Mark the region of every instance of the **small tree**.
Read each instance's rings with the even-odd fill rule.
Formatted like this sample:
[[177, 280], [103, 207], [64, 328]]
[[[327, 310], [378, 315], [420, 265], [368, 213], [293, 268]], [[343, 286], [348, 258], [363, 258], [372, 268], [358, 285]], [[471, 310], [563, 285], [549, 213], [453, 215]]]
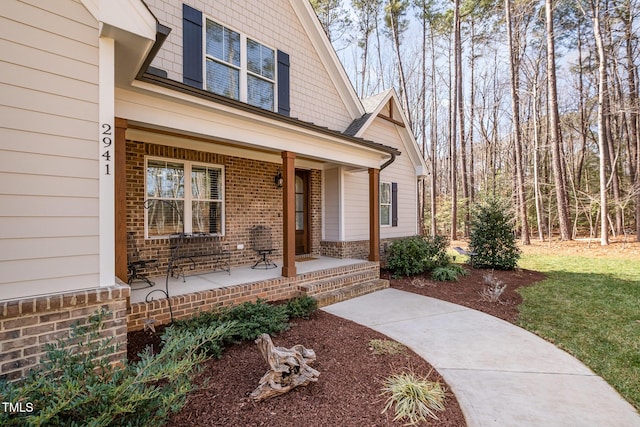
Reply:
[[497, 199], [492, 198], [475, 206], [471, 222], [470, 239], [470, 251], [473, 255], [473, 263], [475, 267], [505, 270], [511, 270], [515, 268], [520, 257], [520, 250], [517, 248], [513, 222], [514, 214], [510, 215], [507, 206]]

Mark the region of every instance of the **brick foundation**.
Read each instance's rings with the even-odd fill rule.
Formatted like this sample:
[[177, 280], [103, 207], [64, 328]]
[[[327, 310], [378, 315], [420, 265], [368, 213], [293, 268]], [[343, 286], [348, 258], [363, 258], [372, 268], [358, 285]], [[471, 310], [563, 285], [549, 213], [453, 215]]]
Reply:
[[[338, 258], [368, 259], [369, 253], [369, 240], [362, 240], [358, 241], [320, 241], [320, 255]], [[389, 238], [385, 239], [381, 239], [380, 246], [380, 260], [381, 266], [385, 266], [387, 247], [394, 241], [399, 239], [397, 238]]]
[[290, 299], [306, 293], [312, 295], [316, 293], [303, 291], [311, 285], [328, 281], [332, 281], [336, 287], [346, 286], [355, 278], [362, 276], [368, 280], [379, 279], [379, 265], [370, 261], [346, 266], [338, 267], [302, 274], [289, 278], [285, 277], [269, 280], [243, 284], [171, 297], [169, 300], [165, 298], [148, 302], [135, 303], [130, 306], [127, 319], [129, 331], [144, 329], [145, 320], [154, 319], [154, 325], [160, 325], [170, 323], [171, 317], [169, 306], [170, 301], [174, 320], [189, 318], [206, 311], [221, 307], [226, 307], [260, 299], [272, 302]]
[[114, 343], [120, 343], [119, 350], [113, 357], [114, 361], [123, 359], [126, 355], [127, 329], [126, 324], [127, 306], [130, 290], [128, 286], [121, 284], [111, 287], [0, 302], [0, 378], [12, 380], [25, 376], [29, 370], [39, 364], [45, 352], [45, 344], [55, 341], [60, 338], [68, 337], [73, 324], [78, 322], [85, 324], [88, 316], [103, 308], [111, 312], [105, 322], [105, 336], [114, 336]]

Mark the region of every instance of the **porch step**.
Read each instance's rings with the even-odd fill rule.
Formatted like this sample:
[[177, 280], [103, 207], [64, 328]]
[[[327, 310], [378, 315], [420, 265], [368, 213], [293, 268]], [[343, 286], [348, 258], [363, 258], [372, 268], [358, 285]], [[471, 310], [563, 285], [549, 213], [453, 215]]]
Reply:
[[336, 303], [384, 289], [389, 287], [389, 281], [385, 279], [375, 279], [365, 282], [352, 284], [342, 288], [317, 294], [312, 296], [318, 303], [318, 307], [322, 307]]
[[377, 264], [368, 263], [364, 263], [350, 266], [346, 269], [330, 272], [325, 270], [324, 275], [299, 282], [298, 287], [305, 295], [312, 296], [338, 290], [350, 286], [371, 281], [379, 278], [379, 270]]

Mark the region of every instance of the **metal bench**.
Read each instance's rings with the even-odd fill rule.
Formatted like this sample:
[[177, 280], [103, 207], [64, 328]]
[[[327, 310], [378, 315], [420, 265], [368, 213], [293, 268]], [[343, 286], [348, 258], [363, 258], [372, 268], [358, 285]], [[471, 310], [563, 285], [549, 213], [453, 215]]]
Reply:
[[461, 255], [463, 255], [468, 256], [469, 260], [469, 264], [472, 266], [474, 265], [474, 261], [473, 260], [476, 255], [477, 257], [477, 253], [475, 252], [468, 251], [462, 248], [463, 247], [461, 247], [457, 246], [452, 248]]

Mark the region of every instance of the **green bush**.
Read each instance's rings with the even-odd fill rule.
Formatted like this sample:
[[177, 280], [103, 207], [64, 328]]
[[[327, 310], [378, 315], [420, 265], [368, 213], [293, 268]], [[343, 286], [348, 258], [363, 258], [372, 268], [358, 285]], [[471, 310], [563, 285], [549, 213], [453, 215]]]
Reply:
[[437, 281], [457, 281], [460, 276], [464, 276], [468, 274], [467, 270], [463, 267], [458, 264], [450, 264], [440, 267], [436, 267], [431, 274], [433, 279]]
[[[172, 325], [173, 329], [179, 331], [186, 333], [193, 333], [200, 329], [220, 326], [229, 323], [220, 319], [220, 314], [215, 312], [202, 312], [196, 316], [188, 319], [174, 321]], [[221, 357], [225, 344], [234, 341], [237, 334], [238, 322], [232, 322], [225, 335], [219, 340], [211, 341], [205, 344], [203, 348], [207, 356], [219, 358]]]
[[432, 270], [437, 267], [447, 265], [450, 261], [446, 251], [448, 244], [447, 238], [443, 236], [433, 236], [425, 237], [416, 236], [394, 241], [389, 247], [387, 257], [387, 264], [394, 277], [410, 276], [420, 274]]
[[234, 332], [234, 338], [241, 340], [254, 340], [264, 333], [273, 335], [288, 329], [289, 328], [287, 310], [285, 306], [272, 305], [263, 300], [259, 299], [254, 303], [246, 302], [229, 308], [220, 312], [220, 321], [233, 321], [237, 323]]
[[191, 376], [206, 357], [202, 349], [208, 342], [221, 340], [232, 324], [224, 324], [198, 329], [192, 332], [178, 332], [172, 327], [167, 328], [163, 337], [164, 345], [159, 354], [153, 355], [148, 351], [141, 354], [141, 361], [130, 364], [123, 360], [122, 365], [114, 365], [111, 359], [117, 348], [112, 339], [101, 336], [105, 320], [110, 313], [103, 310], [89, 317], [87, 326], [73, 326], [69, 337], [54, 344], [48, 344], [44, 361], [23, 380], [15, 382], [0, 381], [0, 393], [4, 401], [32, 403], [34, 411], [30, 413], [16, 413], [0, 412], [0, 425], [15, 426], [77, 426], [81, 425], [102, 426], [143, 426], [164, 424], [172, 412], [177, 412], [184, 406], [187, 394], [192, 390]]
[[513, 221], [514, 215], [510, 214], [509, 210], [505, 204], [496, 199], [491, 199], [474, 207], [471, 221], [469, 251], [475, 254], [470, 259], [475, 267], [504, 270], [511, 270], [515, 268], [520, 257], [520, 251], [517, 247]]
[[286, 308], [287, 314], [289, 318], [301, 318], [308, 319], [313, 312], [317, 310], [318, 306], [317, 302], [314, 298], [307, 296], [300, 296], [289, 300], [286, 304]]

